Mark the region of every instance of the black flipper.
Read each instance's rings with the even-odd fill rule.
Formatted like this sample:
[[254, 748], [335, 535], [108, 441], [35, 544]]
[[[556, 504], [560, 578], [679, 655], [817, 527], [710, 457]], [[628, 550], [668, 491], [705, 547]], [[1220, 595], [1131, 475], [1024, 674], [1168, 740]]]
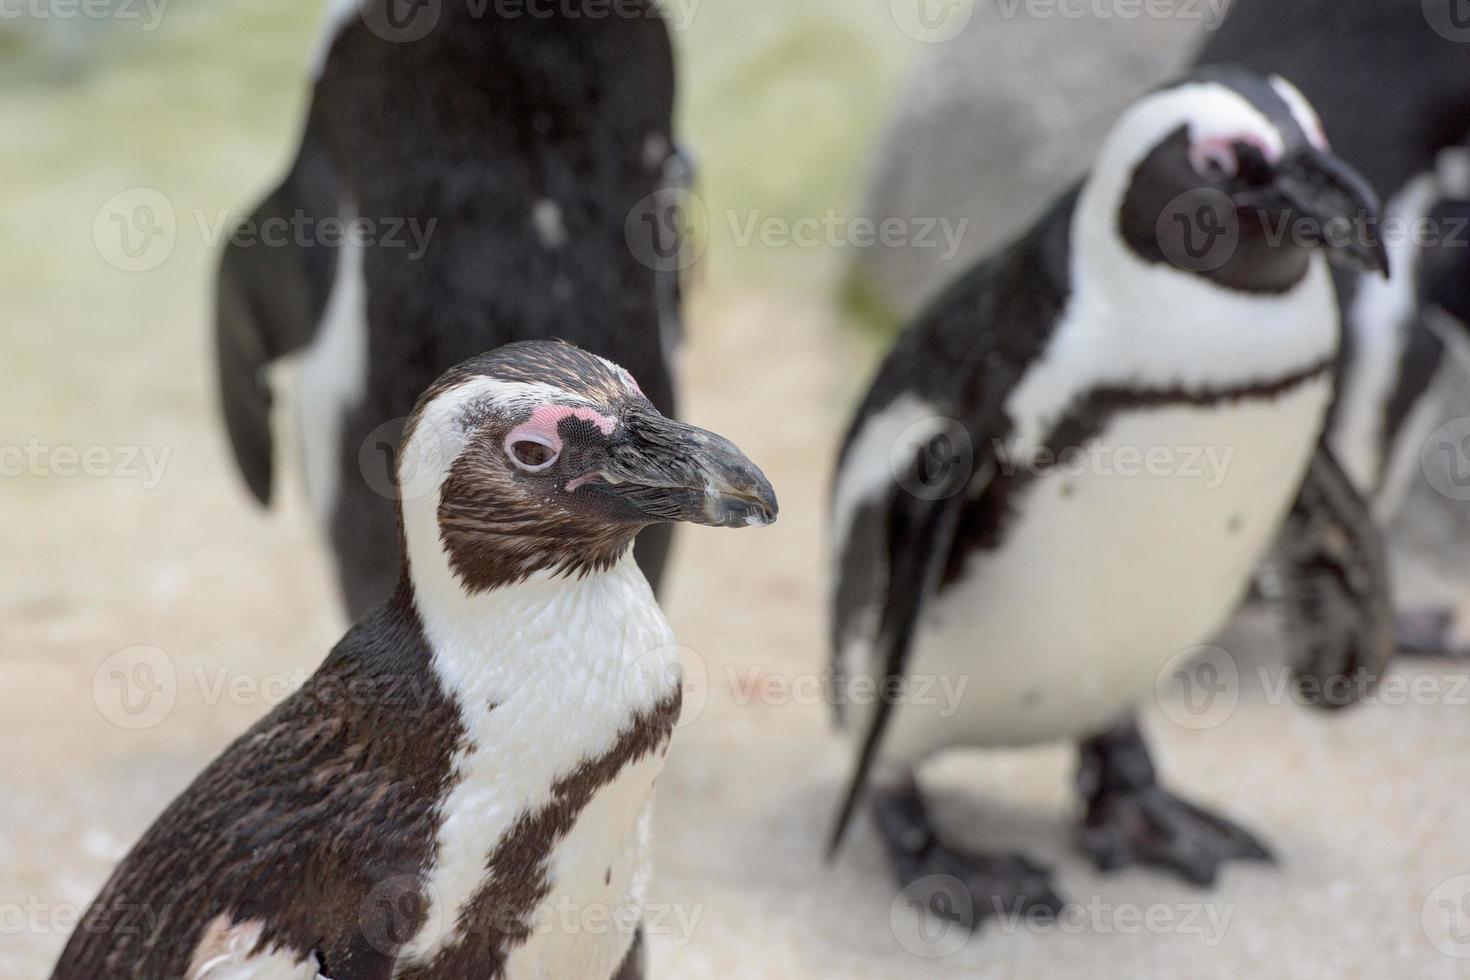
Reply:
[[1381, 533], [1368, 508], [1326, 446], [1319, 447], [1298, 498], [1286, 522], [1276, 554], [1288, 635], [1295, 652], [1293, 667], [1300, 693], [1318, 707], [1335, 708], [1347, 706], [1375, 682], [1393, 651], [1395, 621], [1386, 555]]
[[[912, 640], [921, 610], [937, 589], [951, 549], [962, 512], [987, 486], [995, 470], [993, 459], [978, 460], [973, 473], [956, 474], [955, 485], [921, 495], [899, 490], [889, 510], [887, 528], [889, 580], [874, 648], [884, 666], [884, 676], [854, 774], [829, 841], [828, 859], [835, 857], [865, 785], [893, 707], [892, 693], [896, 679], [903, 677]], [[944, 453], [931, 453], [927, 446], [917, 453], [911, 472], [922, 473], [926, 458], [942, 458]], [[973, 445], [983, 445], [982, 440], [972, 440]]]
[[270, 424], [272, 394], [264, 371], [278, 358], [306, 347], [315, 335], [331, 289], [335, 267], [335, 248], [320, 244], [317, 233], [321, 219], [338, 215], [340, 186], [326, 154], [307, 134], [290, 174], [247, 220], [233, 229], [219, 267], [216, 300], [216, 338], [218, 378], [224, 420], [239, 468], [252, 493], [263, 504], [269, 503], [273, 478], [273, 445]]

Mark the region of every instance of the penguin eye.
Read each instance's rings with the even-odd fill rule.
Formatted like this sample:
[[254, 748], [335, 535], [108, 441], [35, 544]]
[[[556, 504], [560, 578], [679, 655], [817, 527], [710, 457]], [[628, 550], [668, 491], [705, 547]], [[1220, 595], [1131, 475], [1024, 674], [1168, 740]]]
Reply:
[[1220, 141], [1210, 140], [1192, 147], [1189, 155], [1191, 165], [1200, 176], [1217, 181], [1232, 178], [1239, 172], [1239, 161], [1235, 152], [1230, 146]]
[[541, 472], [553, 464], [559, 456], [559, 448], [537, 439], [522, 436], [507, 447], [508, 452], [516, 466], [526, 472]]

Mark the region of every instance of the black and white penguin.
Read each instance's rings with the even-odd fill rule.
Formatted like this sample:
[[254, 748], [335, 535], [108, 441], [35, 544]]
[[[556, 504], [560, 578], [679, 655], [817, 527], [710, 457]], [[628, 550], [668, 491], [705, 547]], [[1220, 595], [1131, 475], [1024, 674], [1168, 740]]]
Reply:
[[[479, 352], [520, 339], [565, 339], [626, 366], [662, 413], [674, 416], [674, 350], [679, 332], [677, 243], [669, 220], [688, 169], [671, 136], [675, 77], [668, 30], [653, 0], [635, 0], [611, 17], [597, 0], [556, 5], [434, 3], [404, 6], [392, 0], [332, 0], [317, 59], [314, 91], [298, 155], [287, 177], [231, 239], [221, 262], [217, 303], [218, 377], [228, 432], [245, 481], [262, 504], [272, 496], [275, 459], [268, 366], [297, 354], [299, 427], [309, 497], [332, 548], [347, 609], [353, 619], [391, 594], [397, 574], [391, 455], [417, 395], [443, 371]], [[639, 539], [638, 560], [656, 587], [669, 543], [669, 528], [659, 526]]]
[[[1431, 294], [1456, 288], [1470, 271], [1465, 255], [1470, 237], [1445, 220], [1464, 197], [1445, 172], [1456, 170], [1470, 124], [1470, 26], [1455, 19], [1456, 3], [1418, 0], [1234, 0], [1221, 27], [1209, 34], [1198, 55], [1201, 63], [1235, 63], [1256, 71], [1287, 73], [1319, 113], [1338, 153], [1362, 173], [1383, 202], [1393, 274], [1386, 278], [1343, 271], [1336, 278], [1347, 331], [1337, 398], [1329, 423], [1334, 453], [1383, 524], [1395, 515], [1417, 471], [1426, 436], [1447, 417], [1434, 397], [1441, 375], [1466, 369], [1447, 355], [1470, 340], [1462, 325], [1439, 318]], [[1406, 614], [1400, 638], [1411, 649], [1440, 650], [1470, 642], [1470, 627], [1437, 610]], [[1415, 224], [1437, 220], [1427, 237]], [[1460, 643], [1449, 642], [1455, 631], [1464, 634]]]
[[[1293, 600], [1303, 615], [1363, 616], [1358, 623], [1325, 622], [1299, 668], [1330, 678], [1374, 665], [1390, 648], [1380, 544], [1367, 511], [1321, 443], [1341, 331], [1327, 259], [1382, 271], [1383, 250], [1353, 234], [1322, 234], [1333, 222], [1372, 217], [1377, 204], [1367, 184], [1333, 154], [1307, 101], [1288, 82], [1233, 69], [1203, 70], [1137, 101], [1116, 122], [1086, 179], [1015, 243], [961, 278], [907, 330], [881, 368], [846, 438], [834, 486], [833, 698], [857, 746], [858, 763], [832, 846], [836, 848], [860, 795], [871, 788], [879, 825], [901, 882], [942, 874], [965, 883], [974, 915], [1059, 904], [1045, 871], [1023, 858], [965, 854], [946, 844], [930, 820], [913, 774], [918, 763], [947, 748], [1013, 746], [1068, 739], [1083, 743], [1079, 785], [1086, 803], [1083, 848], [1103, 868], [1145, 861], [1205, 884], [1228, 858], [1268, 859], [1253, 836], [1162, 789], [1132, 714], [1169, 660], [1222, 628], [1283, 525], [1293, 526]], [[958, 706], [905, 696], [907, 678], [971, 677]], [[1232, 222], [1235, 237], [1219, 248], [1195, 251], [1211, 221]]]
[[[568, 344], [523, 341], [471, 360], [445, 374], [420, 400], [405, 433], [399, 530], [406, 553], [394, 595], [351, 629], [304, 686], [226, 749], [156, 821], [115, 871], [63, 952], [54, 980], [96, 980], [101, 977], [318, 978], [636, 977], [642, 974], [630, 957], [649, 873], [650, 806], [680, 705], [679, 663], [673, 635], [629, 549], [636, 532], [654, 523], [684, 521], [727, 527], [767, 524], [776, 517], [776, 497], [762, 473], [725, 438], [663, 417], [622, 368]], [[140, 907], [158, 917], [152, 935], [125, 926]]]

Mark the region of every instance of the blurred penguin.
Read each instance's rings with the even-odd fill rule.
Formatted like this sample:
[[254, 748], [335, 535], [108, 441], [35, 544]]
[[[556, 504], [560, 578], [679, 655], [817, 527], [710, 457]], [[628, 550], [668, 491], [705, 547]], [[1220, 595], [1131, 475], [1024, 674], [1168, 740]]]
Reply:
[[[641, 16], [588, 16], [564, 5], [545, 18], [502, 5], [426, 4], [404, 14], [388, 0], [332, 0], [316, 59], [314, 91], [298, 156], [284, 181], [233, 234], [219, 273], [217, 319], [219, 383], [226, 426], [243, 476], [256, 499], [267, 504], [277, 481], [267, 366], [298, 354], [299, 425], [308, 494], [334, 554], [347, 611], [354, 619], [389, 595], [396, 579], [401, 547], [394, 529], [395, 448], [418, 393], [447, 368], [480, 352], [517, 340], [560, 338], [625, 365], [660, 412], [675, 414], [674, 355], [679, 333], [678, 241], [669, 223], [689, 170], [671, 135], [675, 74], [667, 27], [652, 0], [635, 0]], [[635, 553], [656, 588], [670, 541], [663, 525], [641, 535]]]
[[[1045, 202], [1077, 178], [1099, 143], [1110, 115], [1194, 56], [1198, 64], [1234, 64], [1291, 78], [1320, 113], [1338, 154], [1364, 172], [1396, 225], [1441, 215], [1448, 240], [1460, 198], [1453, 176], [1470, 120], [1470, 30], [1456, 31], [1447, 0], [1440, 21], [1422, 0], [1301, 0], [1290, 4], [1239, 0], [1227, 5], [1179, 3], [1168, 18], [1007, 18], [1000, 7], [978, 11], [970, 29], [918, 67], [883, 138], [865, 209], [872, 217], [937, 215], [970, 220], [960, 247], [949, 256], [936, 249], [872, 249], [861, 254], [848, 286], [855, 313], [884, 330], [914, 315], [956, 275], [1035, 218]], [[1444, 242], [1423, 247], [1396, 237], [1390, 244], [1395, 274], [1388, 281], [1340, 270], [1337, 283], [1346, 336], [1329, 443], [1381, 522], [1391, 519], [1410, 488], [1426, 435], [1453, 413], [1440, 397], [1451, 384], [1466, 389], [1464, 368], [1445, 355], [1464, 339], [1450, 318], [1432, 297], [1464, 281], [1468, 250]], [[1409, 614], [1399, 624], [1405, 649], [1432, 651], [1470, 650], [1470, 620], [1437, 608]], [[1426, 518], [1437, 527], [1456, 525], [1455, 541], [1470, 533], [1460, 519], [1440, 513]], [[1045, 60], [1047, 70], [1020, 71]], [[1430, 548], [1444, 548], [1444, 534]]]

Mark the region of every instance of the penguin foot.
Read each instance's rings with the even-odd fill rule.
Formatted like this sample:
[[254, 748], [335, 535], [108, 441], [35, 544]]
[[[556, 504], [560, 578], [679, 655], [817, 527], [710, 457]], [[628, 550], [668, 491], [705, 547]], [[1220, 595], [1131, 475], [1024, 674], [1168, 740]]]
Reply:
[[1396, 624], [1396, 640], [1398, 649], [1403, 655], [1420, 656], [1470, 658], [1470, 647], [1457, 634], [1461, 632], [1454, 611], [1442, 608], [1431, 608], [1400, 614]]
[[1084, 743], [1078, 782], [1087, 807], [1079, 843], [1100, 870], [1109, 871], [1137, 863], [1165, 868], [1202, 887], [1214, 884], [1220, 865], [1229, 860], [1275, 861], [1270, 852], [1247, 831], [1165, 791], [1157, 782], [1154, 768], [1136, 724], [1131, 720]]
[[1064, 904], [1053, 888], [1049, 870], [1021, 856], [978, 854], [951, 847], [939, 838], [917, 787], [910, 776], [899, 788], [878, 794], [874, 812], [891, 857], [899, 884], [906, 890], [913, 890], [932, 913], [975, 931], [987, 918], [1053, 918]]
[[1229, 860], [1275, 861], [1270, 852], [1247, 831], [1155, 786], [1131, 792], [1106, 792], [1091, 800], [1081, 833], [1081, 846], [1100, 870], [1111, 871], [1137, 863], [1169, 869], [1197, 886], [1212, 886], [1221, 865]]

